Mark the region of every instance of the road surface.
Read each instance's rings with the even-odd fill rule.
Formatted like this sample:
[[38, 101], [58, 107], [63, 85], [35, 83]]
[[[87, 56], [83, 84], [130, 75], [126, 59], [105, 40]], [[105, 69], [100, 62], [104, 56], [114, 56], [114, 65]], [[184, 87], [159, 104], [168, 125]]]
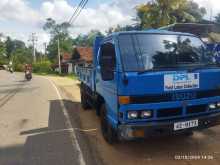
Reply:
[[63, 100], [61, 103], [61, 98], [55, 86], [47, 79], [40, 77], [34, 76], [32, 81], [29, 82], [24, 80], [24, 75], [21, 73], [17, 73], [11, 74], [5, 71], [0, 71], [0, 146], [0, 165], [84, 165], [85, 163], [78, 143], [71, 125], [68, 125], [68, 121], [63, 109]]
[[33, 76], [34, 78], [31, 82], [24, 81], [23, 74], [11, 74], [4, 71], [0, 71], [0, 161], [0, 165], [104, 165], [193, 165], [220, 165], [220, 125], [200, 132], [195, 132], [193, 136], [186, 137], [182, 136], [157, 138], [140, 141], [123, 142], [112, 145], [107, 144], [102, 137], [100, 129], [100, 121], [93, 110], [84, 111], [81, 107], [80, 102], [79, 81], [70, 79], [57, 77], [50, 77], [46, 78]]

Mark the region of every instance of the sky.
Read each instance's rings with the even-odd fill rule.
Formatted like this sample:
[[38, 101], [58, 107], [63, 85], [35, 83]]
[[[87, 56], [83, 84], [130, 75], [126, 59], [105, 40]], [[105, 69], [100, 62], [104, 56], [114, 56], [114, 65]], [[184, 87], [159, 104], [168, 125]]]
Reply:
[[[28, 44], [29, 37], [33, 32], [37, 34], [38, 39], [37, 46], [38, 50], [43, 50], [43, 43], [48, 42], [49, 40], [49, 36], [46, 32], [41, 29], [44, 24], [46, 19], [50, 17], [54, 19], [60, 23], [69, 20], [76, 6], [79, 4], [80, 0], [0, 0], [0, 32], [10, 36], [14, 39], [19, 39], [23, 41]], [[132, 24], [134, 23], [132, 19], [135, 17], [135, 6], [141, 3], [145, 3], [150, 0], [89, 0], [86, 7], [76, 21], [72, 26], [71, 31], [71, 35], [74, 37], [80, 34], [84, 34], [88, 32], [93, 29], [97, 29], [103, 32], [110, 27], [120, 25]], [[218, 13], [220, 13], [220, 0], [193, 0], [201, 6], [203, 6], [207, 9], [207, 13], [206, 18], [210, 19], [211, 12], [213, 17]]]

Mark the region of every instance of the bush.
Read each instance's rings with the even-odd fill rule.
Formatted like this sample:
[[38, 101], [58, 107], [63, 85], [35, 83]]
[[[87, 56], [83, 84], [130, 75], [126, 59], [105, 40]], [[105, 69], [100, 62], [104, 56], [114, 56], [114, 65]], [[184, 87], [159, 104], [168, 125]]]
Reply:
[[52, 73], [51, 62], [49, 61], [45, 61], [41, 62], [38, 62], [33, 64], [33, 72], [36, 73], [48, 73], [46, 74]]
[[14, 66], [14, 70], [18, 72], [23, 72], [24, 70], [24, 65], [22, 64], [15, 64]]

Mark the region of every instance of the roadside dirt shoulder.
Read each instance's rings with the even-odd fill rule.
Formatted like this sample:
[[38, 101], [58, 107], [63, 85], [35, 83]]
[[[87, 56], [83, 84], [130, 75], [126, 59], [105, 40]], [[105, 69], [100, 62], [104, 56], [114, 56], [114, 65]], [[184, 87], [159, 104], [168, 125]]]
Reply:
[[[96, 115], [94, 111], [90, 110], [84, 111], [81, 107], [80, 102], [80, 98], [79, 81], [65, 78], [56, 78], [50, 77], [60, 88], [64, 92], [68, 98], [70, 102], [68, 105], [68, 111], [73, 123], [78, 122], [78, 128], [75, 128], [80, 135], [84, 137], [88, 143], [82, 145], [86, 150], [86, 155], [92, 155], [92, 159], [94, 159], [99, 163], [109, 165], [148, 165], [146, 164], [155, 165], [177, 165], [184, 165], [188, 164], [193, 165], [220, 165], [220, 145], [219, 141], [220, 137], [220, 127], [215, 127], [201, 132], [197, 132], [192, 136], [188, 137], [186, 136], [168, 137], [149, 139], [141, 141], [122, 142], [118, 144], [112, 146], [106, 143], [102, 137], [100, 129], [100, 120]], [[85, 148], [89, 146], [89, 150]]]

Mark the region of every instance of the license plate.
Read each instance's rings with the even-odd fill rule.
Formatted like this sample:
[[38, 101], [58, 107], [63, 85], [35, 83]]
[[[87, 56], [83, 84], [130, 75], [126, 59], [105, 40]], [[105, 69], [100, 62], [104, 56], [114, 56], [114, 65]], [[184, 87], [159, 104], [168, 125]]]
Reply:
[[189, 120], [191, 121], [180, 122], [174, 123], [174, 131], [185, 129], [189, 128], [198, 127], [198, 120]]

